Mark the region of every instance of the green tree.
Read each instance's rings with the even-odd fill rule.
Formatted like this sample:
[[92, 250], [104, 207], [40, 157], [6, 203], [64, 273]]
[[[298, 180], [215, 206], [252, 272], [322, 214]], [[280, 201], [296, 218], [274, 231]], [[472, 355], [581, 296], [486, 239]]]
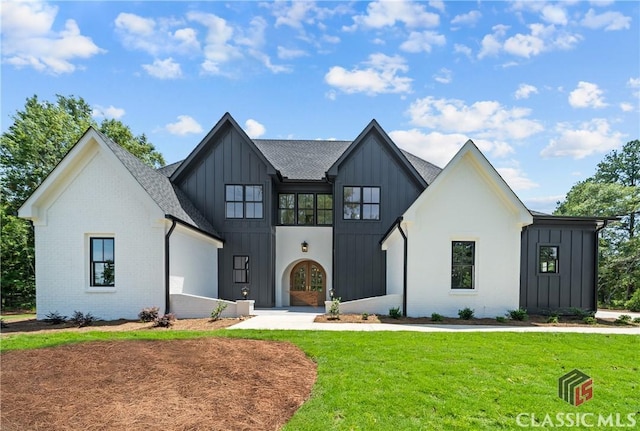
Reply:
[[11, 117], [13, 122], [0, 138], [0, 182], [2, 193], [0, 197], [0, 220], [2, 232], [0, 239], [0, 260], [2, 264], [1, 283], [2, 307], [23, 307], [33, 303], [35, 291], [35, 275], [33, 230], [28, 222], [16, 217], [18, 209], [90, 126], [97, 129], [152, 167], [158, 167], [164, 164], [164, 159], [147, 140], [146, 135], [135, 136], [128, 126], [117, 120], [103, 120], [100, 125], [91, 117], [92, 109], [83, 98], [57, 95], [55, 101], [42, 101], [35, 95], [26, 100], [24, 108]]
[[620, 151], [615, 150], [608, 154], [599, 164], [594, 176], [573, 186], [563, 202], [559, 202], [555, 214], [560, 215], [614, 217], [619, 217], [620, 220], [611, 224], [611, 228], [605, 230], [600, 241], [599, 300], [606, 305], [612, 304], [617, 305], [628, 299], [640, 286], [640, 237], [637, 231], [640, 212], [640, 140], [629, 141]]

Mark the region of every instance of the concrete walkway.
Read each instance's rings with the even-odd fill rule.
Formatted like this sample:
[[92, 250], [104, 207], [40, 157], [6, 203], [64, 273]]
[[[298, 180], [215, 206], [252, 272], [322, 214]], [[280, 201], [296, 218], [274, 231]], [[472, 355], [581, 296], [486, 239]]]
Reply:
[[[408, 325], [378, 323], [374, 324], [360, 323], [315, 323], [314, 320], [317, 315], [324, 314], [324, 308], [298, 307], [270, 309], [257, 309], [254, 316], [227, 329], [292, 330], [360, 331], [406, 331], [429, 332], [552, 332], [583, 333], [616, 334], [629, 334], [640, 335], [640, 327], [593, 327], [587, 326], [573, 327], [549, 326], [539, 327], [535, 326], [527, 327], [506, 326], [452, 325], [442, 325], [434, 324], [418, 325], [414, 324]], [[640, 317], [640, 313], [623, 313], [608, 311], [599, 311], [596, 316], [602, 318], [615, 318], [621, 314], [628, 314], [634, 317]]]

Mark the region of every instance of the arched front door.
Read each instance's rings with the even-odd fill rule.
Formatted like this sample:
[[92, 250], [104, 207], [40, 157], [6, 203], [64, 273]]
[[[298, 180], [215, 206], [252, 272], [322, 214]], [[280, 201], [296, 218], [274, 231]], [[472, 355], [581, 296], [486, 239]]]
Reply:
[[323, 268], [318, 263], [308, 260], [299, 263], [292, 269], [290, 280], [290, 306], [319, 306], [324, 305], [325, 298], [326, 278], [326, 274]]

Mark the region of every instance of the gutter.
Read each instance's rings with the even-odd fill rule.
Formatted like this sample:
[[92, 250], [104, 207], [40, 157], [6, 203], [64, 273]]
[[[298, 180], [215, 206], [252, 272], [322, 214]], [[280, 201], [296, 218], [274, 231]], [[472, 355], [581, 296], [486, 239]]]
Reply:
[[172, 224], [169, 230], [165, 236], [165, 314], [170, 313], [170, 237], [174, 230], [177, 224], [177, 220], [174, 218], [172, 218]]
[[401, 223], [403, 219], [401, 215], [397, 221], [398, 229], [402, 236], [404, 241], [404, 246], [403, 283], [403, 316], [407, 318], [407, 285], [408, 263], [408, 238], [406, 234], [401, 227]]

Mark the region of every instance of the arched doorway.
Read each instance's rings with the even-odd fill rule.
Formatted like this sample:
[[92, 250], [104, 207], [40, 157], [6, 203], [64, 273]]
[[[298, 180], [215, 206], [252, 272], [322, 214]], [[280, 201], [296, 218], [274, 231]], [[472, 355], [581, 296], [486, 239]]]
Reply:
[[291, 272], [290, 281], [290, 306], [319, 306], [324, 305], [325, 298], [326, 278], [326, 274], [322, 266], [316, 262], [309, 260], [297, 263]]

